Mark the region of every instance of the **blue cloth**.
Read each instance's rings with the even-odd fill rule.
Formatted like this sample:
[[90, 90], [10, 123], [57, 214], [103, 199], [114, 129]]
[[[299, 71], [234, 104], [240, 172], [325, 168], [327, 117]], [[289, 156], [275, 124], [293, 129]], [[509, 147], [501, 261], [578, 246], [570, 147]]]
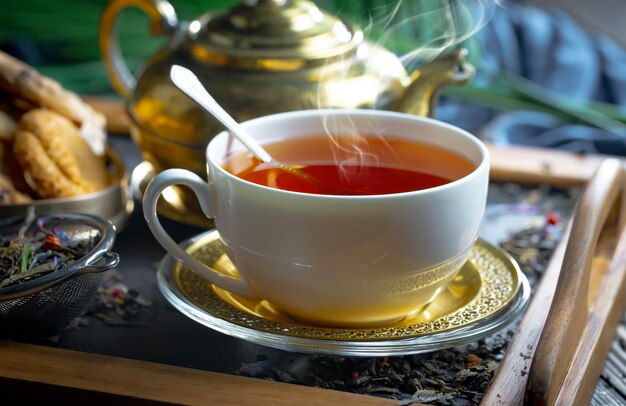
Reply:
[[[626, 109], [626, 51], [611, 39], [603, 35], [585, 32], [565, 13], [515, 5], [510, 5], [505, 8], [498, 9], [492, 19], [480, 33], [484, 51], [483, 59], [476, 80], [485, 80], [484, 76], [494, 72], [508, 72], [524, 77], [573, 101], [584, 102], [592, 100], [618, 104]], [[436, 117], [467, 129], [485, 139], [498, 144], [516, 144], [558, 148], [579, 152], [593, 152], [620, 155], [626, 155], [626, 134], [619, 131], [608, 131], [585, 125], [566, 123], [548, 114], [528, 111], [516, 111], [498, 114], [495, 110], [451, 100], [443, 100]]]

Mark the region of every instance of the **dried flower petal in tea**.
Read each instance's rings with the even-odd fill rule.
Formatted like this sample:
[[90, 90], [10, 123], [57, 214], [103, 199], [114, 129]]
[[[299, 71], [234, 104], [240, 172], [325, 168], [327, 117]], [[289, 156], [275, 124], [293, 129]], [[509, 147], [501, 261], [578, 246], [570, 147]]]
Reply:
[[0, 235], [0, 288], [21, 284], [59, 270], [65, 268], [87, 253], [89, 244], [74, 242], [64, 236], [60, 239], [57, 230], [57, 225], [49, 230], [45, 229], [42, 223], [37, 222], [34, 232], [26, 233], [32, 227], [35, 219], [34, 210], [29, 210], [20, 229], [16, 235]]

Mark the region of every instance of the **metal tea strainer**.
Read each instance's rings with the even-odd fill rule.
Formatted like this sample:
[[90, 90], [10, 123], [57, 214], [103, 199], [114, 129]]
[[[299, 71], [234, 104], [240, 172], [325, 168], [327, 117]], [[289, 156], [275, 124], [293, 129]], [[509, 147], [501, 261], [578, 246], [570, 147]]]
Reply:
[[[81, 214], [51, 214], [37, 217], [26, 231], [26, 235], [31, 235], [36, 232], [38, 227], [54, 228], [59, 232], [65, 232], [73, 241], [87, 245], [88, 252], [67, 267], [21, 284], [0, 288], [0, 336], [48, 336], [56, 334], [70, 321], [81, 313], [97, 291], [102, 279], [103, 272], [116, 266], [119, 261], [118, 255], [111, 251], [115, 238], [115, 230], [109, 222], [97, 216]], [[24, 221], [24, 217], [16, 217], [0, 221], [0, 236], [16, 236]]]

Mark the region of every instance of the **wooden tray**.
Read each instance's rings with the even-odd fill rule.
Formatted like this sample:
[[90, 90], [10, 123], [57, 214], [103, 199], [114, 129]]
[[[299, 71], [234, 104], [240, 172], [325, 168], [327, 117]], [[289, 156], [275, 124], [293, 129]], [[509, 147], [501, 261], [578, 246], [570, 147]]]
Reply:
[[[518, 183], [547, 183], [559, 186], [583, 185], [593, 179], [581, 201], [569, 238], [565, 238], [555, 253], [530, 305], [484, 398], [483, 404], [520, 404], [526, 394], [540, 403], [579, 404], [589, 400], [598, 378], [617, 325], [626, 305], [626, 296], [617, 294], [624, 285], [624, 270], [626, 262], [626, 239], [619, 238], [622, 230], [616, 208], [624, 185], [622, 163], [615, 160], [600, 165], [606, 157], [592, 155], [582, 156], [549, 150], [529, 148], [497, 148], [490, 146], [492, 157], [491, 179], [495, 181], [510, 181]], [[398, 404], [393, 400], [267, 381], [129, 359], [5, 341], [0, 341], [0, 385], [7, 396], [18, 395], [23, 390], [43, 399], [55, 398], [91, 400], [103, 402], [162, 402], [188, 404], [257, 404], [261, 401], [273, 404]], [[530, 392], [525, 391], [529, 381], [531, 385]]]
[[609, 158], [603, 162], [587, 185], [571, 224], [568, 238], [564, 238], [554, 255], [528, 308], [483, 400], [483, 404], [519, 404], [523, 403], [576, 405], [589, 403], [626, 304], [626, 296], [621, 294], [626, 284], [626, 236], [623, 225], [625, 180], [623, 162]]

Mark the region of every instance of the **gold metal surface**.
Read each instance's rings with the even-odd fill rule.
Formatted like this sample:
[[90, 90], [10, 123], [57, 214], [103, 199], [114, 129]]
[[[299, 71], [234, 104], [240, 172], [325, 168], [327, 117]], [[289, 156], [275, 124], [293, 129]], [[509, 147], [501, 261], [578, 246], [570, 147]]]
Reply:
[[[516, 264], [507, 254], [479, 239], [473, 248], [469, 260], [456, 277], [428, 306], [412, 315], [390, 326], [373, 328], [330, 328], [311, 325], [293, 319], [268, 302], [247, 300], [211, 285], [192, 271], [177, 264], [173, 271], [174, 278], [181, 293], [206, 313], [234, 324], [258, 330], [287, 336], [340, 341], [366, 341], [398, 339], [428, 335], [475, 324], [503, 310], [515, 297], [520, 287]], [[229, 258], [224, 254], [222, 243], [217, 232], [211, 232], [187, 249], [193, 256], [214, 269], [231, 276], [237, 276], [237, 272]]]
[[[399, 58], [388, 50], [364, 40], [363, 32], [349, 22], [323, 12], [308, 0], [271, 0], [247, 1], [227, 11], [202, 15], [192, 21], [179, 23], [173, 8], [166, 0], [112, 0], [102, 16], [100, 38], [102, 53], [109, 75], [117, 91], [127, 99], [133, 140], [156, 171], [176, 167], [188, 169], [203, 177], [204, 173], [204, 149], [210, 140], [223, 129], [217, 122], [171, 84], [168, 77], [170, 67], [175, 63], [191, 69], [214, 97], [236, 120], [241, 121], [279, 112], [320, 108], [370, 108], [394, 110], [432, 117], [439, 88], [448, 84], [464, 84], [472, 78], [474, 71], [461, 50], [443, 55], [409, 75]], [[138, 7], [149, 16], [153, 34], [169, 35], [168, 43], [143, 66], [137, 79], [133, 78], [120, 53], [114, 30], [118, 16], [125, 7]], [[173, 216], [177, 220], [199, 216], [200, 212], [176, 212]], [[191, 195], [180, 192], [180, 200], [192, 202]]]
[[208, 58], [212, 62], [232, 68], [257, 69], [268, 69], [274, 71], [291, 71], [325, 65], [337, 58], [345, 58], [356, 50], [363, 38], [361, 31], [354, 28], [344, 20], [323, 12], [312, 2], [306, 0], [288, 0], [284, 1], [258, 1], [253, 4], [247, 2], [234, 6], [226, 13], [219, 13], [199, 19], [200, 23], [193, 47], [194, 51], [203, 50], [200, 54], [213, 55]]

